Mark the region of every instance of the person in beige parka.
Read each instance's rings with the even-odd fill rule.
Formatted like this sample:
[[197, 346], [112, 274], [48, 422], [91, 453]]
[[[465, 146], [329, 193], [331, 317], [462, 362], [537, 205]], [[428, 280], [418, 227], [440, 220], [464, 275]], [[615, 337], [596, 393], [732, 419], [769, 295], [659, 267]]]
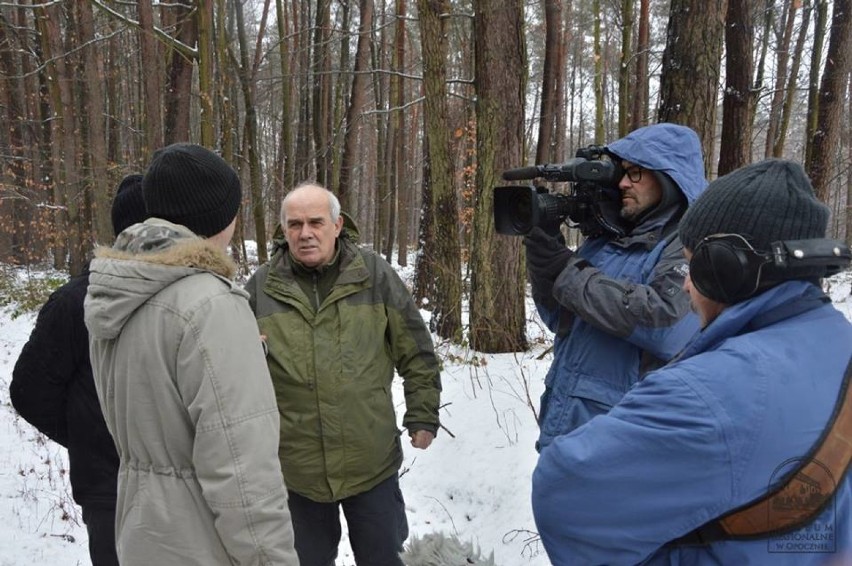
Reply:
[[198, 145], [176, 144], [157, 151], [143, 179], [143, 194], [150, 219], [125, 230], [111, 248], [101, 248], [92, 263], [84, 316], [90, 335], [91, 361], [100, 404], [120, 457], [116, 519], [116, 544], [122, 566], [181, 565], [299, 565], [293, 546], [293, 533], [278, 455], [279, 414], [258, 331], [244, 292], [232, 280], [235, 270], [226, 253], [242, 196], [237, 174], [219, 156]]

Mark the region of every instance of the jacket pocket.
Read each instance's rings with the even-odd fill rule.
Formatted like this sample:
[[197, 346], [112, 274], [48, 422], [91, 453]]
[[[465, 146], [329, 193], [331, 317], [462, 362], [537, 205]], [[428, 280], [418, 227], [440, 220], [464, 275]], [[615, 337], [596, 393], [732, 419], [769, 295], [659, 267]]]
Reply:
[[542, 431], [549, 436], [556, 436], [569, 433], [598, 415], [607, 413], [623, 396], [624, 392], [613, 388], [611, 384], [593, 376], [581, 374], [576, 376], [576, 382], [570, 393], [564, 390], [559, 392], [552, 389], [547, 389], [542, 397]]

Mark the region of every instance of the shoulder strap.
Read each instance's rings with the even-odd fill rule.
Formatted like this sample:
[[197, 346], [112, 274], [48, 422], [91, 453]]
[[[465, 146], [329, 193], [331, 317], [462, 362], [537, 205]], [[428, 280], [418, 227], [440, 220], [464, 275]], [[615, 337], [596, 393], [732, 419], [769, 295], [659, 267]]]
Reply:
[[849, 384], [852, 373], [852, 358], [850, 358], [833, 413], [819, 440], [809, 452], [783, 480], [774, 486], [762, 497], [728, 513], [671, 542], [666, 546], [704, 545], [723, 540], [743, 540], [769, 538], [801, 529], [815, 519], [833, 499], [838, 484], [846, 473], [852, 460], [852, 389]]

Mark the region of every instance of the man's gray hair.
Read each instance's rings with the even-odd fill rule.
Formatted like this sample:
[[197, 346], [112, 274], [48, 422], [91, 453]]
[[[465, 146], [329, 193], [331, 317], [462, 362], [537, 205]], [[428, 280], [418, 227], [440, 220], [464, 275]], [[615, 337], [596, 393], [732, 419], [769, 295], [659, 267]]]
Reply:
[[340, 217], [341, 207], [339, 200], [334, 193], [316, 182], [310, 181], [306, 181], [299, 184], [283, 198], [280, 211], [280, 220], [282, 228], [286, 228], [285, 207], [288, 200], [296, 191], [302, 188], [310, 187], [320, 189], [326, 192], [329, 203], [330, 220], [335, 224]]

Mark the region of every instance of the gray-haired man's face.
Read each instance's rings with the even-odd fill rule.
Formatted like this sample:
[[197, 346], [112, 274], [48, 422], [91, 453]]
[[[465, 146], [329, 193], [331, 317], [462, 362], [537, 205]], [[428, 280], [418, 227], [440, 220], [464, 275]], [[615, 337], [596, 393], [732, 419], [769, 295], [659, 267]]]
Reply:
[[300, 189], [289, 195], [284, 205], [285, 235], [291, 253], [296, 260], [308, 267], [318, 267], [329, 263], [334, 257], [336, 240], [340, 233], [343, 223], [342, 215], [336, 222], [331, 221], [328, 197], [326, 191], [309, 188]]

